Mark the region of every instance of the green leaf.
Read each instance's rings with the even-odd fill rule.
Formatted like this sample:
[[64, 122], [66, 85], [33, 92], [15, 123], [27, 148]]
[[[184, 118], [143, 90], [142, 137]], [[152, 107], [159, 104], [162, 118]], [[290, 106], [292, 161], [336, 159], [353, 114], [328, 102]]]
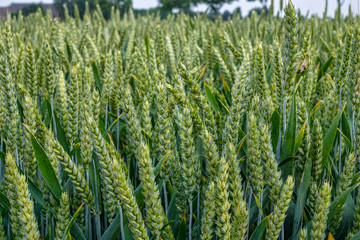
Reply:
[[218, 102], [219, 104], [220, 102], [220, 109], [224, 110], [227, 114], [230, 114], [229, 108], [227, 104], [227, 101], [224, 95], [221, 95], [220, 98], [217, 98]]
[[278, 166], [280, 167], [290, 162], [291, 161], [292, 161], [298, 157], [296, 156], [291, 156], [281, 161]]
[[170, 202], [170, 203], [167, 210], [167, 215], [168, 221], [175, 220], [177, 216], [176, 199], [175, 194], [173, 194], [171, 199]]
[[[163, 233], [166, 227], [172, 224], [174, 221], [172, 220], [173, 221], [169, 221], [165, 224], [164, 224], [160, 230], [160, 235], [162, 236]], [[195, 217], [196, 217], [194, 214], [192, 215]]]
[[193, 31], [195, 29], [195, 25], [191, 19], [190, 17], [189, 20], [189, 24]]
[[266, 228], [266, 226], [272, 214], [269, 215], [263, 219], [260, 223], [256, 228], [252, 234], [250, 238], [250, 240], [261, 240], [263, 235]]
[[206, 14], [208, 13], [211, 7], [209, 6], [208, 6], [205, 11], [205, 12], [202, 13], [200, 18], [201, 20], [202, 21], [209, 16]]
[[247, 142], [245, 141], [247, 137], [243, 130], [240, 127], [239, 130], [239, 139], [241, 139], [241, 141], [240, 141], [238, 146], [237, 147], [238, 151], [237, 152], [239, 155], [240, 147], [242, 140], [244, 140], [243, 145], [242, 144], [241, 148], [246, 154], [247, 150]]
[[76, 144], [71, 147], [73, 147], [72, 150], [69, 155], [71, 157], [76, 156], [76, 155], [80, 150], [81, 143], [79, 142], [77, 143]]
[[[111, 240], [116, 239], [120, 232], [121, 227], [120, 224], [120, 212], [115, 218], [110, 225], [106, 230], [103, 235], [102, 234], [101, 240]], [[133, 239], [132, 233], [131, 232], [128, 226], [129, 224], [127, 216], [124, 213], [123, 216], [123, 223], [125, 239], [129, 240]]]
[[[200, 221], [194, 213], [192, 214], [194, 215], [192, 215], [195, 221], [199, 226], [201, 228], [202, 225]], [[167, 225], [169, 225], [170, 222], [166, 224]], [[163, 229], [165, 226], [162, 228]]]
[[45, 113], [46, 109], [49, 117], [50, 122], [52, 119], [52, 110], [50, 100], [49, 102], [48, 96], [44, 95], [43, 108], [44, 113]]
[[[251, 206], [249, 210], [249, 222], [250, 226], [253, 224], [257, 225], [257, 223], [259, 216], [259, 208], [255, 201], [251, 201]], [[263, 200], [262, 204], [263, 206], [267, 206], [270, 204], [269, 191], [264, 191], [263, 196]], [[248, 190], [247, 188], [246, 192], [252, 190]]]
[[338, 197], [334, 199], [334, 201], [330, 204], [328, 216], [328, 222], [329, 222], [335, 217], [336, 213], [343, 209], [342, 208], [342, 207], [346, 201], [351, 192], [357, 188], [360, 184], [360, 179], [356, 179], [358, 180], [352, 185]]
[[[69, 155], [70, 152], [69, 147], [66, 139], [65, 132], [63, 128], [60, 123], [60, 121], [55, 112], [55, 109], [52, 109], [51, 104], [48, 98], [45, 97], [43, 103], [47, 106], [48, 114], [52, 119], [52, 116], [54, 116], [56, 131], [57, 135], [57, 139], [64, 149]], [[53, 111], [53, 115], [52, 113]]]
[[102, 198], [100, 192], [100, 173], [99, 175], [100, 170], [99, 163], [97, 159], [94, 159], [92, 164], [89, 165], [90, 184], [92, 188], [92, 192], [94, 193], [94, 196], [98, 196], [95, 199], [95, 204], [100, 208], [96, 210], [100, 212], [102, 211], [102, 206], [101, 202]]
[[262, 216], [263, 214], [264, 216], [263, 211], [263, 210], [261, 206], [260, 199], [255, 195], [257, 194], [253, 194], [255, 199], [255, 202]]
[[104, 139], [109, 143], [110, 143], [109, 135], [105, 133], [108, 131], [105, 128], [105, 124], [103, 120], [103, 119], [100, 118], [98, 124], [99, 129]]
[[7, 197], [4, 193], [0, 192], [0, 203], [2, 206], [6, 211], [7, 213], [9, 210], [10, 206], [11, 206], [9, 201]]
[[[40, 109], [40, 113], [43, 119], [44, 119], [43, 121], [46, 126], [48, 126], [50, 124], [51, 118], [51, 114], [49, 114], [48, 109], [48, 105], [46, 101], [43, 101], [41, 104]], [[43, 97], [46, 98], [46, 96]]]
[[205, 93], [206, 95], [210, 104], [213, 108], [216, 111], [220, 111], [220, 109], [218, 105], [217, 101], [208, 85], [204, 81]]
[[[294, 158], [291, 157], [295, 156], [296, 131], [296, 111], [295, 96], [293, 93], [289, 116], [285, 132], [284, 137], [283, 145], [282, 146], [280, 156], [280, 162], [282, 162], [282, 166], [281, 168], [282, 172], [282, 176], [285, 180], [289, 175], [293, 175], [294, 169]], [[286, 162], [282, 161], [286, 159], [290, 160]]]
[[337, 129], [343, 138], [344, 141], [346, 145], [350, 150], [351, 152], [355, 151], [355, 149], [352, 144], [351, 142], [345, 134], [338, 128], [339, 129]]
[[164, 164], [168, 159], [170, 155], [171, 153], [172, 155], [172, 151], [169, 151], [165, 156], [164, 155], [160, 161], [159, 161], [154, 170], [154, 174], [156, 178], [157, 177], [161, 170]]
[[72, 227], [75, 221], [76, 217], [80, 214], [81, 210], [84, 205], [84, 203], [81, 204], [81, 205], [76, 211], [66, 227], [65, 232], [63, 234], [63, 238], [61, 239], [65, 240], [67, 237], [69, 231]]
[[276, 151], [279, 138], [281, 129], [281, 118], [279, 113], [277, 109], [276, 109], [272, 115], [271, 122], [271, 137], [273, 150], [276, 155]]
[[320, 101], [318, 102], [317, 102], [315, 106], [314, 106], [310, 112], [310, 116], [308, 117], [312, 118], [313, 118], [313, 117], [317, 112], [317, 111], [319, 108], [323, 103], [324, 102]]
[[325, 136], [323, 140], [323, 162], [322, 164], [323, 168], [326, 166], [330, 152], [331, 151], [336, 137], [337, 131], [342, 114], [344, 108], [338, 112], [332, 123]]
[[270, 63], [270, 64], [266, 66], [266, 80], [269, 85], [271, 85], [271, 79], [273, 75], [273, 72], [274, 64]]
[[229, 105], [232, 105], [232, 100], [231, 91], [222, 74], [221, 77], [223, 84], [224, 94], [227, 101]]
[[[48, 232], [45, 237], [44, 240], [50, 240], [51, 231], [48, 231]], [[50, 227], [49, 228], [50, 230]]]
[[115, 120], [108, 128], [103, 134], [102, 132], [102, 136], [105, 138], [110, 131], [113, 126], [119, 121], [120, 124], [119, 131], [125, 127], [126, 125], [125, 121], [123, 120], [124, 121], [120, 121], [120, 119], [123, 115], [123, 113], [119, 115]]
[[200, 71], [196, 77], [195, 82], [199, 82], [203, 77], [205, 73], [205, 71], [207, 67], [207, 65], [205, 65]]
[[297, 197], [294, 215], [293, 226], [293, 234], [292, 234], [294, 238], [297, 236], [300, 226], [307, 197], [308, 190], [310, 186], [311, 180], [311, 171], [312, 163], [310, 158], [307, 159], [306, 167], [302, 176], [300, 183], [300, 185], [297, 192]]
[[342, 115], [341, 122], [341, 128], [342, 132], [350, 142], [351, 144], [352, 140], [351, 130], [347, 116], [346, 115], [344, 110]]
[[296, 153], [301, 145], [304, 135], [306, 126], [306, 122], [301, 128], [296, 137], [295, 144], [295, 153]]
[[239, 154], [241, 149], [244, 147], [245, 147], [245, 142], [247, 138], [247, 135], [245, 135], [239, 142], [236, 149], [237, 149], [236, 154], [237, 152], [237, 156]]
[[146, 50], [147, 58], [149, 58], [150, 54], [150, 45], [149, 36], [147, 33], [144, 38], [144, 42]]
[[102, 87], [99, 71], [97, 66], [95, 60], [92, 60], [91, 63], [92, 68], [95, 82], [97, 88], [100, 93], [102, 91]]
[[186, 240], [187, 236], [186, 223], [186, 219], [185, 215], [186, 217], [185, 213], [181, 220], [179, 227], [179, 232], [178, 230], [177, 238], [175, 239], [180, 240]]
[[86, 236], [85, 238], [84, 234], [81, 229], [76, 222], [74, 222], [72, 228], [70, 230], [71, 235], [74, 239], [79, 240], [86, 240]]
[[61, 196], [62, 191], [59, 183], [57, 179], [53, 168], [48, 157], [43, 148], [37, 140], [31, 130], [24, 124], [23, 124], [25, 129], [30, 133], [32, 144], [35, 154], [38, 166], [43, 178], [50, 190], [53, 194], [57, 200], [59, 200]]
[[344, 203], [344, 208], [342, 211], [342, 216], [341, 223], [335, 235], [335, 239], [341, 239], [341, 236], [346, 236], [349, 231], [351, 228], [353, 222], [354, 216], [355, 212], [356, 214], [355, 206], [351, 193], [346, 200], [345, 205]]
[[69, 155], [70, 153], [69, 146], [66, 137], [65, 132], [63, 128], [60, 123], [60, 121], [55, 112], [54, 113], [54, 117], [56, 126], [57, 140], [58, 140], [60, 144]]
[[356, 173], [353, 177], [351, 185], [353, 185], [357, 183], [358, 182], [360, 182], [360, 171]]
[[72, 61], [72, 55], [71, 48], [70, 48], [68, 43], [67, 40], [65, 40], [67, 53], [69, 62], [71, 63]]
[[292, 101], [290, 111], [290, 113], [287, 124], [284, 137], [283, 150], [282, 155], [282, 159], [285, 159], [291, 156], [294, 156], [295, 154], [296, 131], [296, 109], [295, 98], [293, 94]]
[[331, 56], [325, 63], [323, 66], [322, 63], [320, 69], [319, 67], [318, 76], [318, 82], [322, 76], [324, 76], [327, 70], [331, 63], [333, 58]]

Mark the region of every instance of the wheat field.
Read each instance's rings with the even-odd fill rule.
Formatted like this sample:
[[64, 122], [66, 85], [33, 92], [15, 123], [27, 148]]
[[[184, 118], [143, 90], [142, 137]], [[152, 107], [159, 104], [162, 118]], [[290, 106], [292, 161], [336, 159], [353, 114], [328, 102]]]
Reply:
[[136, 16], [131, 10], [121, 18], [118, 10], [112, 9], [110, 19], [105, 20], [99, 6], [93, 13], [87, 8], [82, 20], [76, 8], [72, 18], [65, 6], [65, 19], [53, 19], [50, 11], [44, 15], [39, 11], [26, 17], [19, 15], [0, 22], [0, 159], [0, 239], [77, 239], [122, 239], [235, 240], [360, 239], [360, 91], [360, 19], [354, 15], [341, 16], [338, 8], [334, 18], [301, 15], [290, 1], [283, 9], [284, 16], [274, 15], [273, 8], [244, 18], [236, 14], [226, 21], [219, 18], [211, 21], [203, 13], [191, 17], [182, 13], [162, 19], [156, 14]]

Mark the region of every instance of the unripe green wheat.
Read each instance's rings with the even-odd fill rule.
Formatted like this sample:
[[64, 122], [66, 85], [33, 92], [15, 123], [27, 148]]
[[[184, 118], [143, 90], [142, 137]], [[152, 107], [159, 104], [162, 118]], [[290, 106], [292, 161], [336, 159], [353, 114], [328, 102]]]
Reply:
[[313, 123], [313, 126], [311, 136], [311, 150], [310, 154], [312, 161], [313, 164], [312, 169], [312, 175], [316, 182], [320, 179], [321, 175], [321, 171], [323, 155], [322, 152], [323, 148], [322, 137], [323, 135], [321, 126], [318, 119], [316, 117]]
[[117, 207], [115, 204], [116, 197], [115, 191], [115, 187], [113, 178], [113, 174], [111, 168], [111, 164], [112, 160], [110, 154], [108, 153], [105, 141], [101, 135], [99, 130], [94, 120], [88, 115], [85, 118], [87, 123], [91, 128], [92, 136], [93, 140], [92, 140], [94, 151], [98, 156], [100, 167], [101, 165], [100, 172], [101, 172], [100, 176], [102, 188], [101, 188], [105, 204], [107, 208], [105, 209], [108, 215], [109, 221], [111, 222], [115, 216]]
[[5, 85], [5, 89], [6, 95], [5, 94], [6, 108], [5, 112], [8, 125], [7, 138], [7, 145], [10, 152], [14, 153], [18, 150], [20, 150], [21, 145], [19, 144], [21, 135], [20, 130], [20, 117], [18, 109], [18, 105], [16, 97], [15, 86], [15, 79], [13, 79], [13, 75], [11, 72], [11, 66], [8, 61], [5, 60], [4, 64], [5, 64], [4, 68], [5, 82], [4, 80]]
[[[24, 144], [25, 142], [24, 149], [24, 159], [28, 175], [34, 180], [36, 179], [36, 167], [37, 165], [33, 148], [31, 140], [31, 136], [29, 132], [28, 131], [24, 131]], [[25, 115], [24, 123], [29, 127], [31, 131], [35, 131], [36, 129], [36, 114], [33, 100], [31, 98], [28, 94], [24, 100], [25, 100], [24, 117]]]
[[26, 239], [39, 239], [40, 235], [37, 225], [36, 219], [34, 211], [34, 204], [31, 199], [29, 189], [28, 189], [25, 177], [18, 172], [13, 156], [9, 152], [5, 159], [6, 167], [7, 183], [9, 187], [8, 190], [8, 197], [10, 194], [12, 209], [14, 208], [19, 211], [16, 215], [12, 210], [10, 211], [13, 216], [11, 219], [14, 226], [18, 226], [14, 229], [13, 229], [16, 236]]
[[114, 189], [117, 194], [116, 195], [119, 202], [124, 205], [124, 209], [126, 214], [129, 219], [129, 227], [133, 234], [136, 239], [142, 239], [146, 240], [149, 239], [141, 213], [139, 208], [137, 205], [135, 198], [133, 194], [133, 190], [131, 186], [129, 181], [125, 177], [125, 175], [119, 164], [114, 160], [111, 165], [112, 172], [114, 179]]
[[288, 210], [292, 197], [293, 189], [294, 185], [294, 181], [293, 177], [289, 176], [286, 181], [278, 197], [276, 205], [274, 207], [274, 211], [267, 225], [267, 239], [272, 240], [277, 240], [279, 236], [281, 230], [281, 226], [282, 226], [285, 220], [287, 210]]
[[244, 199], [244, 193], [242, 189], [242, 181], [239, 162], [237, 158], [237, 154], [236, 150], [234, 146], [230, 141], [226, 145], [226, 153], [225, 155], [229, 166], [228, 171], [229, 193], [231, 201], [231, 211], [232, 215], [231, 216], [233, 225], [231, 235], [231, 239], [244, 239], [246, 234], [247, 225], [248, 219], [248, 211], [246, 206], [246, 202]]
[[80, 67], [81, 66], [77, 65], [72, 69], [71, 74], [71, 76], [69, 89], [68, 94], [68, 115], [69, 119], [66, 132], [71, 146], [72, 145], [73, 145], [78, 137], [79, 129], [79, 122], [80, 100], [80, 96], [81, 80]]
[[216, 209], [215, 200], [215, 186], [213, 181], [208, 184], [205, 194], [204, 205], [203, 215], [202, 217], [201, 240], [210, 240], [214, 238], [213, 233], [214, 235], [213, 229], [215, 213]]
[[215, 143], [213, 139], [210, 135], [206, 129], [203, 132], [201, 137], [204, 145], [206, 161], [207, 171], [210, 179], [214, 180], [216, 179], [218, 174], [219, 160], [219, 155], [216, 144]]
[[[342, 173], [340, 174], [339, 183], [336, 193], [336, 197], [338, 197], [351, 185], [353, 173], [355, 168], [355, 154], [351, 153], [348, 158], [345, 162]], [[330, 224], [330, 230], [332, 233], [336, 233], [337, 229], [339, 228], [342, 217], [342, 214], [344, 206], [342, 206], [334, 217], [331, 223]]]
[[70, 206], [68, 194], [65, 192], [61, 194], [60, 205], [55, 215], [56, 220], [56, 224], [55, 235], [56, 235], [55, 239], [57, 240], [61, 240], [65, 233], [66, 227], [68, 223], [70, 220]]
[[200, 165], [198, 160], [195, 154], [195, 147], [193, 138], [192, 133], [193, 126], [192, 124], [192, 120], [190, 116], [190, 110], [188, 106], [184, 106], [183, 110], [177, 109], [177, 124], [179, 129], [179, 133], [181, 141], [180, 146], [180, 153], [183, 161], [181, 166], [183, 179], [184, 180], [185, 193], [190, 202], [193, 198], [193, 195], [198, 188], [199, 178], [198, 179]]
[[229, 201], [228, 186], [228, 165], [223, 157], [220, 162], [219, 172], [217, 180], [216, 195], [216, 216], [217, 236], [221, 239], [230, 239], [231, 235], [231, 228], [230, 221], [231, 215], [229, 211], [231, 205]]
[[264, 183], [263, 176], [263, 169], [261, 163], [261, 153], [259, 148], [260, 146], [260, 133], [257, 124], [257, 120], [253, 113], [250, 113], [249, 118], [249, 128], [248, 143], [249, 149], [248, 149], [249, 179], [251, 185], [257, 196], [260, 197], [263, 192]]
[[113, 87], [114, 83], [114, 79], [113, 70], [114, 70], [113, 63], [113, 56], [111, 51], [109, 51], [106, 55], [105, 66], [104, 73], [104, 77], [103, 90], [101, 96], [102, 107], [103, 106], [105, 106], [109, 100]]
[[[283, 89], [285, 97], [289, 98], [295, 86], [294, 78], [297, 65], [298, 40], [297, 37], [297, 20], [294, 7], [291, 0], [290, 0], [286, 6], [284, 10], [285, 14], [285, 32], [284, 55], [284, 59], [283, 57], [284, 65], [284, 82]], [[286, 101], [290, 103], [290, 100]]]
[[38, 93], [38, 89], [36, 72], [35, 57], [31, 46], [29, 43], [26, 48], [25, 68], [24, 69], [25, 72], [24, 77], [26, 85], [29, 86], [30, 91], [29, 92], [31, 96], [35, 101]]
[[331, 188], [329, 184], [326, 181], [319, 191], [316, 202], [315, 209], [315, 214], [313, 218], [313, 224], [311, 232], [311, 238], [315, 240], [325, 239], [325, 232], [327, 224], [327, 216], [329, 211], [329, 207], [331, 199]]
[[18, 172], [15, 162], [12, 155], [8, 153], [5, 160], [7, 165], [5, 169], [4, 182], [5, 180], [6, 186], [6, 194], [8, 199], [11, 206], [9, 211], [10, 213], [10, 218], [12, 230], [15, 236], [15, 238], [20, 239], [23, 235], [21, 231], [21, 227], [20, 218], [19, 220], [21, 210], [18, 201], [17, 188], [16, 188], [19, 175]]
[[283, 94], [282, 89], [283, 89], [282, 85], [283, 73], [283, 65], [281, 53], [279, 44], [276, 42], [275, 41], [273, 56], [274, 64], [272, 80], [273, 84], [275, 84], [275, 92], [272, 94], [275, 94], [276, 98], [275, 97], [276, 101], [273, 103], [277, 106], [281, 106], [283, 97], [282, 99]]
[[[154, 133], [153, 140], [156, 139], [155, 144], [155, 150], [160, 158], [164, 157], [168, 152], [173, 150], [172, 144], [174, 140], [172, 128], [173, 127], [172, 118], [170, 114], [169, 104], [166, 95], [166, 90], [164, 84], [157, 85], [157, 93], [155, 102], [157, 111], [157, 121], [155, 126]], [[171, 169], [171, 162], [169, 158], [164, 164], [161, 174], [165, 177], [165, 179], [169, 178]], [[173, 155], [174, 153], [170, 154]]]
[[[71, 178], [75, 188], [79, 193], [83, 200], [88, 204], [90, 208], [94, 208], [94, 198], [91, 191], [89, 186], [85, 178], [81, 173], [75, 163], [70, 159], [69, 155], [65, 152], [63, 148], [58, 141], [51, 137], [49, 139], [48, 137], [49, 149], [50, 149], [56, 153], [57, 157], [63, 168]], [[48, 132], [48, 135], [52, 136], [52, 134]]]
[[[170, 226], [165, 226], [167, 219], [164, 211], [162, 207], [159, 195], [159, 191], [155, 181], [154, 170], [151, 164], [149, 149], [147, 145], [142, 142], [140, 148], [138, 149], [140, 152], [138, 156], [139, 166], [139, 177], [142, 183], [144, 199], [146, 206], [147, 217], [148, 227], [150, 228], [151, 232], [154, 237], [158, 238], [162, 235], [164, 239], [174, 239], [171, 231]], [[160, 235], [160, 230], [165, 227], [164, 231]]]
[[267, 125], [264, 125], [261, 136], [261, 142], [262, 158], [264, 162], [264, 168], [263, 168], [266, 175], [266, 180], [268, 185], [270, 189], [270, 198], [274, 204], [276, 203], [282, 186], [283, 182], [281, 178], [281, 173], [278, 169], [278, 165], [272, 148], [270, 136]]

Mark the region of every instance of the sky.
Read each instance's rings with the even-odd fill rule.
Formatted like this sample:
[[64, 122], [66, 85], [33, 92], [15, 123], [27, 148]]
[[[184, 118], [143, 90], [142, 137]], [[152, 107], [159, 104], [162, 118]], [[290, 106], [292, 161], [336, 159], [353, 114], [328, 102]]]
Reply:
[[[309, 11], [310, 15], [313, 14], [317, 14], [322, 17], [322, 15], [325, 3], [325, 0], [292, 0], [295, 8], [300, 8], [301, 12], [305, 14]], [[261, 5], [258, 1], [256, 2], [248, 2], [245, 0], [238, 0], [230, 4], [225, 4], [221, 10], [222, 11], [228, 10], [231, 11], [237, 7], [241, 7], [242, 14], [245, 15], [254, 7], [261, 7]], [[154, 7], [158, 6], [158, 0], [133, 0], [133, 5], [134, 9], [145, 9]], [[359, 13], [359, 8], [360, 0], [344, 0], [344, 4], [342, 8], [342, 12], [345, 16], [348, 12], [349, 6], [352, 6], [352, 11], [355, 15]], [[39, 2], [48, 3], [52, 3], [52, 0], [0, 0], [0, 7], [7, 6], [12, 3], [30, 3], [34, 2], [39, 3]], [[337, 0], [328, 0], [329, 4], [328, 9], [328, 16], [333, 16], [337, 5]], [[206, 10], [206, 5], [200, 5], [193, 9], [195, 10], [202, 11]], [[275, 0], [275, 13], [279, 8], [279, 1]], [[289, 0], [284, 0], [285, 2]]]

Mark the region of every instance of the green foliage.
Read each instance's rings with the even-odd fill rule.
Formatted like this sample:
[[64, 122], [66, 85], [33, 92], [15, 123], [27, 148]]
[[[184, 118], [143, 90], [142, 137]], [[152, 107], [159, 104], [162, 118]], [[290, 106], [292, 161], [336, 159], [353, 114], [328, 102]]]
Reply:
[[[44, 15], [45, 13], [42, 3], [41, 5], [41, 3], [39, 4], [31, 4], [21, 9], [21, 15], [25, 17], [33, 13], [36, 13], [40, 8], [40, 10]], [[20, 14], [20, 10], [19, 12], [13, 13], [11, 14], [15, 14], [13, 15], [18, 16]]]
[[208, 4], [211, 9], [214, 13], [218, 14], [221, 7], [225, 4], [229, 4], [235, 1], [236, 0], [202, 0], [201, 3], [203, 3]]
[[236, 0], [159, 0], [160, 4], [161, 4], [161, 8], [167, 11], [172, 12], [172, 10], [178, 10], [182, 11], [186, 13], [190, 13], [191, 7], [195, 6], [198, 4], [208, 4], [212, 12], [216, 15], [220, 14], [219, 13], [220, 8], [225, 4], [229, 4], [235, 1]]
[[[69, 15], [75, 17], [78, 13], [81, 19], [84, 15], [86, 13], [87, 9], [91, 12], [95, 11], [97, 3], [100, 7], [103, 15], [106, 19], [110, 18], [111, 12], [113, 7], [122, 11], [122, 14], [130, 9], [132, 5], [132, 0], [116, 0], [112, 1], [104, 0], [54, 0], [55, 6], [61, 18], [65, 18], [66, 13], [64, 12], [68, 11]], [[66, 6], [67, 10], [63, 8]]]
[[189, 0], [159, 0], [159, 4], [160, 3], [162, 8], [167, 11], [170, 12], [171, 12], [174, 10], [179, 10], [189, 14], [191, 7], [197, 4], [197, 1]]

